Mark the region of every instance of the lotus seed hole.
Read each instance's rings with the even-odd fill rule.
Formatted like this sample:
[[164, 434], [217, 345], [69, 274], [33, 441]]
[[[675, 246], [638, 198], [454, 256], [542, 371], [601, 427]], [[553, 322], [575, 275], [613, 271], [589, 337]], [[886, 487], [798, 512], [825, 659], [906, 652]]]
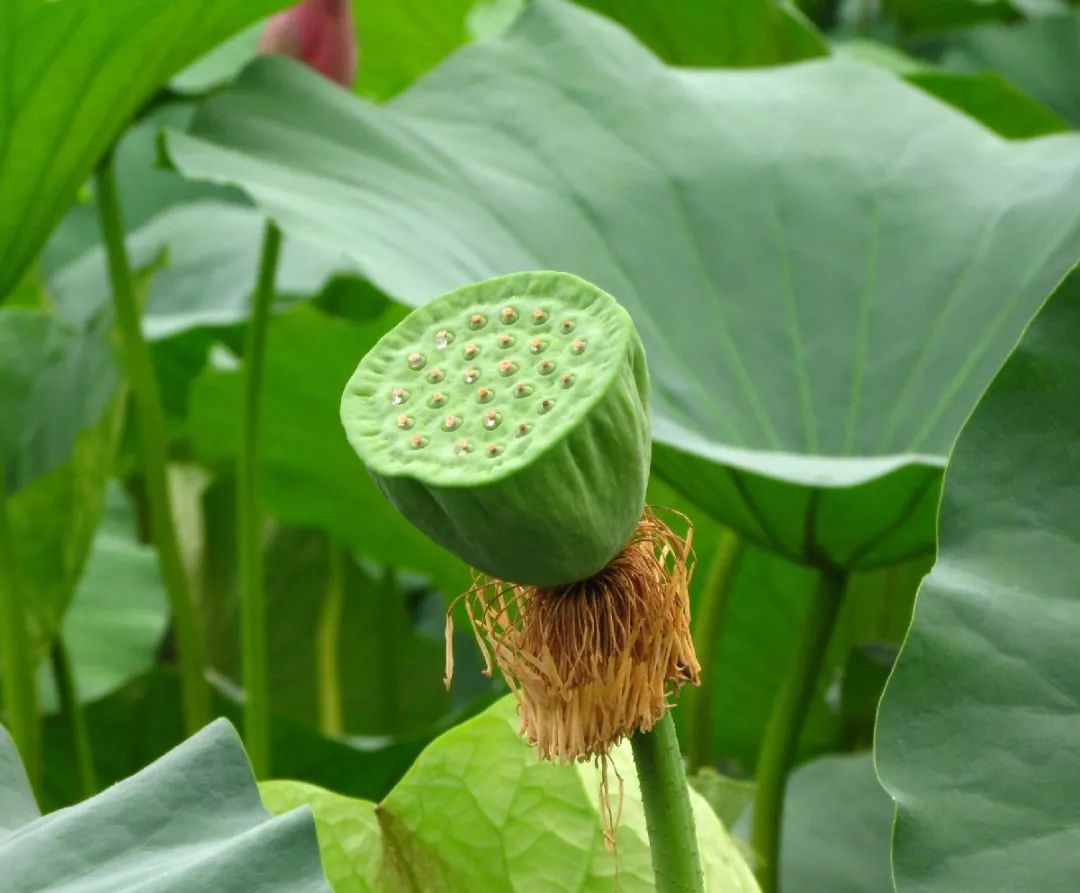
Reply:
[[575, 339], [571, 345], [571, 352], [576, 355], [579, 355], [583, 353], [586, 347], [586, 342], [581, 339]]
[[426, 363], [426, 358], [422, 353], [416, 352], [411, 352], [407, 358], [407, 364], [411, 370], [418, 371], [424, 367]]
[[396, 422], [397, 427], [404, 429], [410, 429], [414, 424], [414, 419], [410, 416], [404, 414], [397, 417]]
[[565, 373], [560, 380], [561, 387], [568, 388], [572, 386], [575, 380], [575, 376], [570, 373]]
[[435, 384], [439, 383], [445, 379], [445, 372], [441, 368], [435, 367], [427, 374], [427, 379], [430, 383]]
[[515, 398], [521, 398], [526, 397], [533, 393], [533, 390], [532, 386], [523, 382], [516, 385], [514, 389], [514, 394]]
[[428, 442], [427, 438], [421, 435], [414, 435], [410, 441], [410, 447], [415, 450], [420, 449], [426, 446]]
[[534, 338], [529, 343], [529, 350], [534, 354], [538, 354], [544, 351], [548, 345], [548, 342], [539, 338]]
[[460, 426], [462, 421], [460, 417], [451, 413], [445, 417], [442, 424], [443, 430], [450, 431], [456, 430]]
[[532, 427], [529, 423], [522, 422], [517, 425], [516, 434], [517, 437], [522, 437], [529, 433]]
[[437, 391], [432, 394], [428, 402], [428, 405], [433, 408], [438, 408], [443, 406], [446, 402], [446, 397], [441, 391]]
[[471, 367], [464, 370], [463, 379], [466, 384], [473, 384], [479, 379], [479, 371], [475, 368]]
[[463, 355], [465, 359], [470, 360], [476, 357], [480, 351], [479, 347], [474, 342], [465, 343], [463, 350]]
[[393, 390], [391, 401], [393, 405], [402, 405], [409, 399], [409, 392], [402, 388], [398, 387]]
[[476, 396], [478, 402], [483, 404], [489, 402], [493, 399], [494, 393], [490, 388], [482, 387], [477, 389]]
[[532, 311], [532, 316], [534, 324], [538, 325], [547, 321], [549, 314], [544, 310], [540, 308], [537, 308]]
[[501, 413], [495, 410], [490, 410], [485, 413], [483, 423], [485, 428], [489, 430], [493, 430], [501, 423], [502, 417]]
[[555, 406], [555, 401], [551, 399], [544, 399], [541, 403], [539, 409], [539, 414], [545, 414], [551, 410]]
[[435, 344], [438, 350], [446, 349], [454, 340], [454, 336], [452, 332], [444, 329], [437, 332], [435, 338]]
[[498, 346], [503, 349], [511, 347], [514, 343], [515, 340], [512, 335], [504, 334], [498, 337]]
[[518, 368], [517, 364], [510, 360], [505, 359], [498, 362], [498, 368], [499, 374], [505, 377], [514, 374]]
[[569, 334], [574, 330], [575, 326], [575, 321], [567, 319], [562, 322], [560, 327], [562, 334]]
[[482, 314], [476, 313], [469, 318], [468, 325], [470, 329], [477, 330], [483, 327], [487, 321], [486, 317]]
[[472, 449], [472, 445], [467, 439], [461, 439], [455, 442], [455, 450], [457, 455], [462, 456], [467, 455]]
[[547, 375], [551, 373], [555, 370], [556, 366], [554, 362], [545, 359], [539, 363], [538, 370], [541, 375]]
[[518, 318], [518, 312], [512, 307], [504, 307], [500, 312], [500, 319], [505, 324], [513, 324]]
[[487, 448], [486, 453], [489, 458], [497, 457], [503, 450], [502, 446], [497, 443], [490, 443]]

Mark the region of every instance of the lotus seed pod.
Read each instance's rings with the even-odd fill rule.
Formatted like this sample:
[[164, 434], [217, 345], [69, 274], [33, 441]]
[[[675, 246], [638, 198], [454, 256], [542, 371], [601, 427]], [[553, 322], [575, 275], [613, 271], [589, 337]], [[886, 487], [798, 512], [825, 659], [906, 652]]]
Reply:
[[[385, 495], [417, 528], [485, 574], [524, 585], [550, 587], [588, 578], [601, 570], [628, 543], [643, 512], [650, 457], [647, 369], [642, 344], [626, 311], [606, 292], [568, 273], [530, 272], [500, 277], [458, 289], [419, 308], [385, 335], [363, 359], [345, 388], [340, 412], [348, 439]], [[442, 373], [432, 382], [429, 363]], [[463, 351], [463, 341], [477, 348]]]

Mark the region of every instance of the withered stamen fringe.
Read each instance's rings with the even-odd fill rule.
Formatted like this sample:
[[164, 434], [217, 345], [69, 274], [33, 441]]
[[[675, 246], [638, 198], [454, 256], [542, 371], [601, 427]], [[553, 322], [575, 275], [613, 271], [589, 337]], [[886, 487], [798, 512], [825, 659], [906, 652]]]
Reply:
[[[461, 596], [489, 673], [497, 666], [518, 699], [522, 734], [536, 747], [541, 758], [565, 762], [603, 758], [613, 746], [637, 730], [648, 731], [671, 706], [669, 699], [683, 684], [698, 684], [700, 669], [691, 639], [688, 588], [693, 569], [690, 526], [684, 541], [648, 508], [628, 545], [601, 572], [586, 580], [551, 589], [522, 586], [475, 576], [473, 587]], [[453, 674], [452, 621], [447, 613], [447, 686]]]

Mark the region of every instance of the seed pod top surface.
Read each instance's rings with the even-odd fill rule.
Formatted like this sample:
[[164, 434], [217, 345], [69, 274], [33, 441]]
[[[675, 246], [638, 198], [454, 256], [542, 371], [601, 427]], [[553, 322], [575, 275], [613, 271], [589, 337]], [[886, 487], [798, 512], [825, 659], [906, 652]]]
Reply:
[[520, 273], [461, 288], [422, 306], [384, 336], [360, 363], [346, 387], [340, 410], [348, 439], [387, 496], [417, 526], [480, 570], [518, 582], [551, 585], [599, 570], [625, 543], [642, 511], [649, 459], [648, 380], [641, 345], [629, 315], [611, 296], [577, 277], [558, 273]]

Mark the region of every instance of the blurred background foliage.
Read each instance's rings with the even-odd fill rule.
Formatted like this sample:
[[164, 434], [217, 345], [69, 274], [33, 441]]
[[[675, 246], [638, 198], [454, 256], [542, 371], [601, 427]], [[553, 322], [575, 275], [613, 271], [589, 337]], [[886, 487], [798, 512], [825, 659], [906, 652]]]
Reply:
[[[9, 524], [18, 553], [44, 722], [41, 806], [57, 808], [132, 773], [184, 738], [167, 603], [148, 534], [145, 484], [136, 449], [129, 390], [119, 369], [105, 260], [87, 174], [112, 140], [124, 220], [168, 425], [170, 473], [185, 565], [196, 585], [218, 713], [240, 717], [234, 502], [241, 413], [241, 353], [265, 212], [290, 191], [306, 192], [299, 175], [271, 196], [257, 178], [283, 159], [210, 178], [179, 133], [221, 146], [249, 136], [214, 130], [214, 102], [241, 102], [262, 69], [250, 68], [234, 93], [228, 87], [253, 58], [261, 17], [282, 3], [227, 4], [162, 56], [158, 72], [140, 71], [138, 90], [102, 77], [88, 91], [43, 80], [38, 102], [64, 102], [71, 120], [64, 147], [23, 140], [28, 167], [1, 176], [0, 329], [0, 437]], [[462, 217], [417, 223], [412, 250], [434, 260], [400, 254], [397, 275], [363, 243], [382, 225], [375, 210], [364, 210], [372, 231], [352, 228], [316, 196], [286, 231], [267, 355], [262, 442], [274, 774], [374, 802], [387, 796], [429, 741], [493, 703], [505, 688], [484, 676], [464, 618], [458, 618], [456, 684], [443, 688], [443, 616], [450, 599], [468, 585], [470, 571], [415, 531], [386, 504], [341, 436], [336, 407], [342, 385], [363, 352], [435, 286], [464, 274], [452, 249]], [[973, 121], [1016, 144], [1010, 158], [1022, 166], [1030, 139], [1080, 127], [1080, 8], [1064, 0], [648, 0], [632, 3], [589, 0], [580, 4], [625, 29], [667, 65], [689, 69], [755, 69], [826, 58], [859, 64], [884, 101], [917, 109], [912, 118], [962, 135], [940, 147], [961, 153], [978, 142]], [[1042, 264], [1024, 310], [1009, 320], [979, 386], [935, 444], [893, 443], [894, 453], [925, 453], [858, 504], [836, 506], [830, 523], [861, 535], [919, 488], [918, 532], [881, 562], [850, 567], [846, 595], [799, 738], [788, 797], [782, 871], [787, 892], [888, 890], [892, 808], [870, 765], [877, 703], [911, 619], [916, 589], [933, 562], [933, 521], [941, 469], [960, 424], [1029, 319], [1078, 256], [1074, 200], [1049, 194], [1038, 210], [1049, 223], [1023, 246], [1027, 259], [1060, 235], [1057, 255]], [[683, 697], [675, 714], [696, 784], [729, 826], [744, 829], [746, 797], [724, 786], [752, 779], [776, 692], [785, 678], [820, 573], [813, 560], [776, 547], [713, 497], [729, 472], [761, 500], [767, 517], [800, 531], [821, 488], [752, 461], [716, 456], [676, 434], [663, 437], [649, 499], [693, 519], [695, 635], [706, 683]], [[376, 135], [400, 114], [453, 115], [438, 104], [469, 64], [463, 46], [496, 47], [530, 4], [523, 0], [357, 0], [353, 7], [361, 56], [355, 92], [373, 105], [356, 107]], [[275, 108], [276, 138], [294, 129], [326, 137], [334, 128], [317, 117], [327, 107]], [[115, 69], [138, 42], [178, 31], [176, 21], [131, 21], [130, 46], [111, 31]], [[1074, 182], [1075, 146], [1068, 164], [1048, 148], [1039, 158], [1053, 184]], [[381, 167], [374, 140], [358, 151], [392, 195], [393, 164]], [[478, 229], [477, 277], [505, 262]], [[51, 184], [27, 218], [19, 179]], [[17, 116], [0, 133], [15, 145], [36, 123]], [[807, 269], [821, 270], [829, 245], [804, 242]], [[105, 38], [89, 32], [70, 54], [88, 60]], [[91, 771], [75, 757], [79, 736], [93, 743]], [[439, 158], [425, 146], [399, 168]], [[306, 176], [320, 161], [301, 155], [291, 161]], [[537, 239], [534, 258], [564, 258]], [[957, 172], [971, 160], [958, 154], [940, 164]], [[884, 128], [868, 150], [891, 152]], [[772, 150], [765, 128], [747, 137]], [[258, 162], [261, 149], [253, 139], [243, 147]], [[439, 198], [438, 175], [421, 172]], [[965, 365], [967, 340], [952, 345]], [[763, 443], [728, 444], [764, 453]], [[328, 155], [331, 169], [350, 161]]]

